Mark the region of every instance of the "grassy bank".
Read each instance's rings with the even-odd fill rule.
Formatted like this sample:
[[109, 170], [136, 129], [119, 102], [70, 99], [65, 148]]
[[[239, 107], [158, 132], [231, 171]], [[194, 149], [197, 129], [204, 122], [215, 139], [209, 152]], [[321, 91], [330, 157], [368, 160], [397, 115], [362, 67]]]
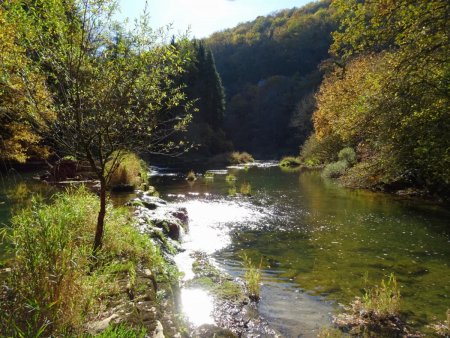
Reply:
[[[158, 249], [147, 236], [140, 234], [133, 225], [133, 220], [129, 210], [125, 208], [113, 208], [109, 204], [106, 222], [104, 243], [96, 258], [92, 257], [92, 246], [98, 208], [98, 198], [83, 187], [55, 195], [48, 204], [36, 197], [31, 206], [13, 216], [11, 227], [5, 231], [5, 239], [11, 249], [13, 258], [10, 264], [11, 271], [6, 278], [0, 297], [0, 332], [7, 336], [27, 337], [34, 336], [77, 336], [85, 333], [86, 323], [97, 318], [99, 314], [115, 303], [119, 302], [121, 292], [125, 287], [129, 297], [128, 302], [133, 299], [135, 294], [149, 286], [149, 279], [145, 280], [146, 285], [140, 284], [144, 280], [138, 276], [142, 270], [153, 276], [152, 280], [168, 280], [172, 278], [171, 268], [166, 264]], [[121, 330], [139, 333], [143, 330], [138, 323], [134, 329], [121, 328]]]

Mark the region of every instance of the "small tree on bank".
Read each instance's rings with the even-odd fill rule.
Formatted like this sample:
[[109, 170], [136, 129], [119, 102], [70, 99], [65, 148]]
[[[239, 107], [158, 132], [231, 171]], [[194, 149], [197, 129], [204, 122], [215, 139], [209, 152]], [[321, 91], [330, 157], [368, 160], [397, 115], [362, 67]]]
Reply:
[[[163, 43], [149, 27], [146, 14], [137, 22], [134, 31], [126, 31], [111, 19], [116, 7], [112, 0], [88, 0], [58, 1], [42, 0], [27, 2], [26, 6], [18, 1], [9, 1], [10, 19], [22, 22], [22, 40], [35, 62], [46, 76], [56, 119], [39, 118], [46, 121], [45, 127], [39, 129], [61, 153], [74, 156], [78, 159], [88, 161], [100, 182], [100, 206], [94, 243], [94, 254], [102, 245], [106, 207], [106, 188], [113, 172], [117, 169], [123, 155], [129, 151], [147, 151], [153, 153], [175, 153], [184, 151], [187, 147], [182, 141], [177, 143], [171, 142], [171, 135], [185, 128], [190, 120], [191, 103], [186, 101], [182, 86], [176, 85], [174, 81], [184, 70], [185, 62], [172, 46]], [[29, 101], [40, 100], [29, 90]], [[21, 70], [23, 79], [27, 83], [26, 70]], [[31, 35], [28, 27], [36, 27]]]

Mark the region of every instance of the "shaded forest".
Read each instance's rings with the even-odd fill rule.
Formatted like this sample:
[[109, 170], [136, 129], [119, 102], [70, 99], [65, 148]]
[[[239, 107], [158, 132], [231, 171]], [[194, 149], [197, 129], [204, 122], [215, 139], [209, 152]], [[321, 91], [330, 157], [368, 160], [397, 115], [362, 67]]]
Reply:
[[313, 130], [310, 120], [314, 107], [314, 93], [322, 81], [322, 73], [319, 69], [319, 65], [328, 58], [328, 51], [332, 41], [331, 34], [337, 27], [329, 1], [320, 1], [297, 9], [283, 10], [268, 16], [260, 17], [251, 22], [241, 24], [234, 28], [213, 34], [206, 42], [213, 52], [218, 70], [226, 91], [227, 107], [225, 118], [225, 128], [236, 149], [249, 151], [259, 158], [269, 159], [295, 152]]

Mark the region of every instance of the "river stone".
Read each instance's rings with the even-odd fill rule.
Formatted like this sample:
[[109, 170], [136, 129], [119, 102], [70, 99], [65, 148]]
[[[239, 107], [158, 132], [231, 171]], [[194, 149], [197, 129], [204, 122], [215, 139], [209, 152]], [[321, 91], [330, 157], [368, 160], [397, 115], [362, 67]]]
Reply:
[[163, 327], [160, 321], [156, 321], [156, 327], [153, 334], [153, 338], [165, 338], [163, 331]]
[[239, 336], [235, 335], [231, 330], [221, 328], [217, 326], [208, 324], [204, 324], [196, 329], [193, 334], [193, 338], [209, 338], [213, 337], [218, 338], [236, 338]]

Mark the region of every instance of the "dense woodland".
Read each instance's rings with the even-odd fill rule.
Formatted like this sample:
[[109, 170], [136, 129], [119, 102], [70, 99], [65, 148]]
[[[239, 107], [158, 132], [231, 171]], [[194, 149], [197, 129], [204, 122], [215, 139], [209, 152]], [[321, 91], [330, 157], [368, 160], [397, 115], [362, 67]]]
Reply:
[[255, 20], [225, 31], [214, 34], [206, 40], [214, 54], [218, 70], [226, 90], [227, 110], [225, 121], [225, 129], [237, 149], [243, 149], [255, 154], [257, 158], [274, 159], [296, 151], [309, 135], [312, 129], [310, 118], [314, 109], [314, 94], [321, 82], [323, 73], [318, 66], [328, 58], [328, 50], [332, 42], [331, 33], [338, 27], [333, 12], [329, 7], [331, 1], [320, 1], [298, 9], [283, 10], [265, 17], [259, 17]]

